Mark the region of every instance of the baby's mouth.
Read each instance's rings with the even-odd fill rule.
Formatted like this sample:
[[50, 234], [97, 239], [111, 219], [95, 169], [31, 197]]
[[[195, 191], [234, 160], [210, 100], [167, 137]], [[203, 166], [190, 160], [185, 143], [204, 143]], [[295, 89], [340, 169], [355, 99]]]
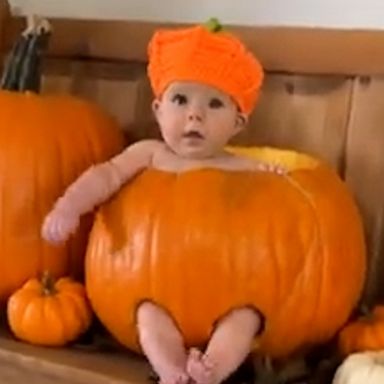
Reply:
[[195, 130], [191, 130], [183, 134], [183, 138], [190, 139], [204, 139], [204, 137], [200, 132]]

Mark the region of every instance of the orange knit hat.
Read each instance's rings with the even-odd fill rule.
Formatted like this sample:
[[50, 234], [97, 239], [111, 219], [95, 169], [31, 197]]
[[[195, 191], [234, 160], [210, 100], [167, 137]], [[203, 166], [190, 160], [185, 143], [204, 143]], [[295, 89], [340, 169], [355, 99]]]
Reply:
[[221, 28], [216, 24], [216, 29], [201, 25], [182, 29], [156, 31], [149, 44], [148, 49], [149, 60], [148, 73], [152, 88], [156, 97], [160, 97], [169, 84], [174, 81], [189, 81], [198, 82], [213, 86], [231, 96], [237, 103], [242, 112], [249, 114], [255, 106], [263, 79], [263, 70], [261, 64], [245, 47], [238, 38], [224, 31], [217, 31]]

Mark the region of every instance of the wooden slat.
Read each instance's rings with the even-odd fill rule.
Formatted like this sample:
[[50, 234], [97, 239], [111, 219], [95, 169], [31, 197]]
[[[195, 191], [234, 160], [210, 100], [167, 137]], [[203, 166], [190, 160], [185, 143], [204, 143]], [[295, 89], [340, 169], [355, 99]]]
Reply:
[[[322, 158], [341, 171], [342, 167], [351, 87], [351, 80], [343, 76], [301, 76], [268, 74], [260, 102], [251, 118], [248, 129], [235, 140], [236, 144], [253, 145], [270, 145], [303, 151]], [[135, 139], [158, 137], [158, 130], [151, 109], [152, 93], [146, 76], [144, 64], [130, 63], [114, 63], [79, 61], [49, 60], [46, 65], [43, 86], [44, 92], [65, 93], [72, 93], [95, 101], [116, 117], [120, 125]]]
[[2, 330], [0, 334], [0, 382], [6, 384], [80, 384], [145, 384], [149, 382], [150, 370], [144, 359], [127, 352], [104, 352], [71, 348], [42, 348], [15, 341]]
[[10, 13], [8, 1], [0, 0], [0, 52], [2, 52], [5, 46], [8, 44], [6, 35], [7, 31], [7, 23], [10, 17]]
[[338, 171], [342, 172], [344, 157], [344, 151], [352, 81], [344, 76], [300, 76], [290, 75], [282, 76], [274, 74], [267, 76], [260, 102], [253, 115], [248, 128], [235, 142], [239, 144], [250, 145], [263, 145], [294, 149], [305, 152], [323, 159], [333, 165]]
[[42, 85], [42, 93], [70, 93], [90, 100], [100, 105], [117, 119], [118, 123], [125, 131], [133, 133], [139, 138], [145, 137], [149, 134], [144, 130], [150, 121], [153, 126], [153, 120], [150, 105], [151, 92], [148, 86], [144, 65], [130, 62], [117, 63], [109, 62], [62, 60], [46, 60]]
[[384, 117], [384, 77], [380, 77], [362, 81], [355, 80], [350, 124], [348, 134], [346, 157], [346, 181], [354, 192], [364, 218], [367, 235], [367, 241], [370, 259], [369, 278], [366, 285], [365, 300], [369, 303], [384, 299], [384, 167], [384, 131], [383, 127]]
[[[249, 47], [261, 60], [267, 71], [309, 74], [384, 74], [384, 31], [374, 30], [345, 30], [313, 28], [227, 26], [230, 30], [239, 35]], [[50, 56], [73, 57], [84, 57], [125, 60], [146, 61], [146, 52], [147, 44], [155, 29], [163, 27], [175, 27], [181, 25], [160, 23], [129, 21], [51, 19], [54, 29], [50, 52]], [[12, 18], [7, 25], [7, 36], [6, 47], [9, 48], [17, 35], [24, 28], [25, 20], [18, 18]]]

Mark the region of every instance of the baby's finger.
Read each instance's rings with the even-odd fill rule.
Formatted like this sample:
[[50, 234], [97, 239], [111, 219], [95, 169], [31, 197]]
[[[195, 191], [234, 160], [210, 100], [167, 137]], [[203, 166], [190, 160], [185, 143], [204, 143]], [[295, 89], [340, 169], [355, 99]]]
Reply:
[[261, 163], [257, 164], [257, 170], [267, 172], [265, 171], [269, 171], [269, 165], [265, 163]]
[[51, 226], [50, 220], [46, 219], [43, 224], [42, 226], [41, 233], [42, 238], [48, 241], [50, 240], [51, 236], [51, 230], [52, 224]]
[[55, 244], [57, 244], [58, 243], [59, 231], [58, 225], [60, 225], [56, 222], [51, 222], [50, 225], [47, 230], [47, 239], [50, 243]]
[[279, 166], [278, 166], [275, 168], [275, 172], [279, 174], [280, 175], [285, 174], [286, 172], [286, 171], [283, 167]]
[[45, 224], [43, 230], [43, 238], [47, 241], [52, 244], [59, 244], [61, 241], [61, 233], [60, 224], [58, 221], [54, 221], [51, 217]]

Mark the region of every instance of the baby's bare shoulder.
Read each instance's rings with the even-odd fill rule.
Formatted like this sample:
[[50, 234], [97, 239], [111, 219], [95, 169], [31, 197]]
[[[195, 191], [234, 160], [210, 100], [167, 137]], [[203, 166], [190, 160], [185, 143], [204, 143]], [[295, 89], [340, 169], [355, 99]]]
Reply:
[[133, 168], [133, 170], [146, 168], [151, 165], [153, 157], [155, 156], [156, 152], [160, 150], [161, 146], [163, 145], [161, 141], [155, 140], [142, 140], [134, 143], [128, 146], [127, 148], [110, 160], [110, 163], [122, 170], [129, 170], [130, 173]]
[[163, 142], [159, 140], [153, 139], [144, 139], [146, 140], [141, 140], [134, 143], [130, 145], [127, 149], [133, 151], [142, 151], [155, 153], [156, 151], [163, 150], [164, 146], [165, 146]]

